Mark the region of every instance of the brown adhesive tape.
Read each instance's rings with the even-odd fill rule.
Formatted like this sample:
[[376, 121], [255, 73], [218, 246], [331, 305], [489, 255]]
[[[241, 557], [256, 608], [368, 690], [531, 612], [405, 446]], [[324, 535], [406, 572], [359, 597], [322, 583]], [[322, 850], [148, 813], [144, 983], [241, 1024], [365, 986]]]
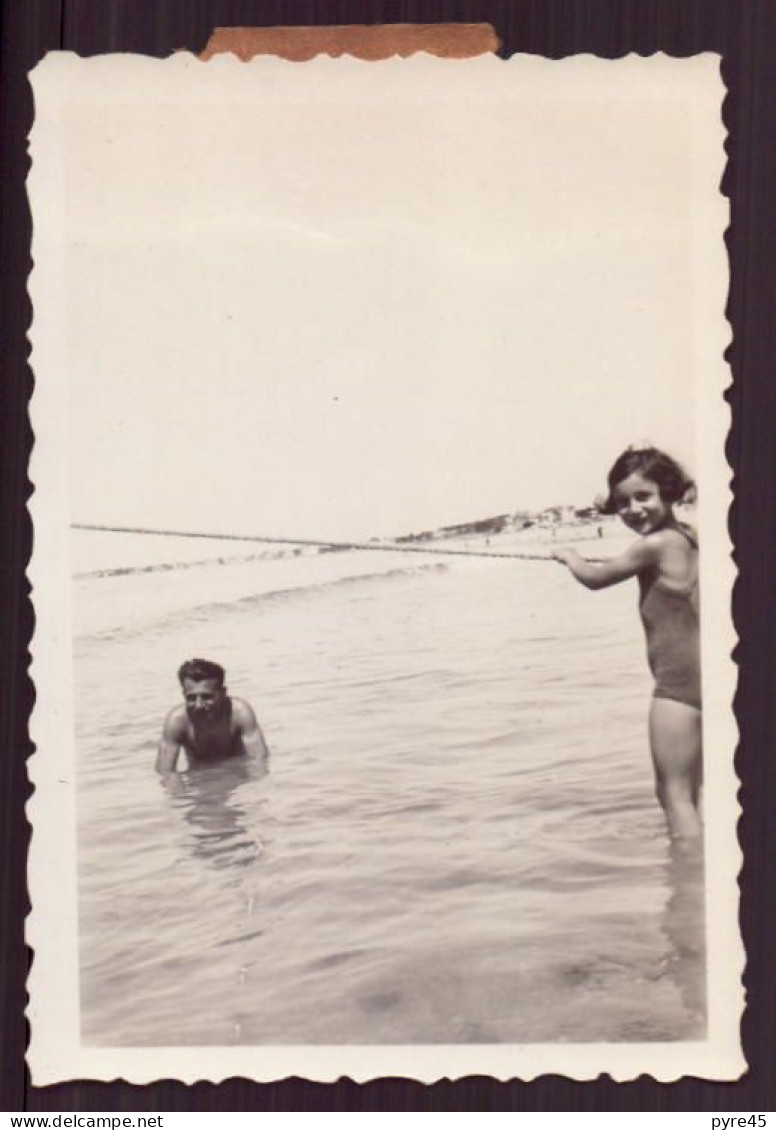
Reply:
[[501, 44], [493, 27], [487, 23], [465, 24], [405, 24], [252, 28], [248, 27], [221, 27], [214, 30], [199, 59], [206, 61], [219, 54], [232, 53], [245, 62], [258, 55], [275, 55], [291, 61], [305, 61], [322, 54], [332, 56], [350, 55], [365, 60], [382, 60], [396, 55], [404, 57], [420, 52], [447, 58], [468, 58], [497, 51]]

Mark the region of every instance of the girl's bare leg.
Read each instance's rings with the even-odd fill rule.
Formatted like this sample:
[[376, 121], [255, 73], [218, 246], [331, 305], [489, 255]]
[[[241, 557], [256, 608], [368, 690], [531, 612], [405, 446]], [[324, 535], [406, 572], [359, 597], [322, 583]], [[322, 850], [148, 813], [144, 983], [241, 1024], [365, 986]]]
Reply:
[[649, 719], [649, 737], [656, 778], [656, 792], [667, 818], [670, 835], [676, 838], [698, 837], [702, 829], [698, 807], [698, 800], [702, 753], [701, 712], [693, 707], [670, 699], [654, 698], [651, 705]]

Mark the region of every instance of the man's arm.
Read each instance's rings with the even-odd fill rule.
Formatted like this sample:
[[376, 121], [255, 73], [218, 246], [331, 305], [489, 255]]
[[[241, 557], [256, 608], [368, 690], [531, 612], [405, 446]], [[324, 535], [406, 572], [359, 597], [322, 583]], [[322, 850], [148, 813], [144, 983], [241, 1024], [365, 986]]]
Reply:
[[182, 733], [180, 715], [180, 708], [175, 708], [165, 719], [161, 737], [159, 742], [155, 768], [162, 776], [175, 772], [180, 752]]
[[243, 700], [233, 700], [233, 716], [236, 722], [243, 746], [247, 754], [257, 758], [266, 763], [269, 757], [269, 752], [262, 732], [254, 712], [250, 705]]
[[567, 566], [577, 580], [586, 587], [594, 590], [604, 588], [622, 582], [659, 563], [661, 554], [661, 543], [657, 534], [651, 537], [639, 538], [622, 554], [604, 563], [595, 563], [584, 560], [576, 550], [570, 548], [557, 550], [552, 556]]

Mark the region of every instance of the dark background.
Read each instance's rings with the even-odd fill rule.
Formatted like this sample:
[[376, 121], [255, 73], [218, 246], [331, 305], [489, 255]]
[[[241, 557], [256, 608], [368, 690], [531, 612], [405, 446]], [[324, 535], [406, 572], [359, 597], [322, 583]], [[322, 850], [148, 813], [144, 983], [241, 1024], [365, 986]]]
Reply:
[[[0, 814], [0, 1111], [325, 1110], [774, 1111], [776, 1092], [776, 884], [774, 880], [776, 717], [776, 379], [776, 0], [422, 0], [399, 2], [362, 0], [0, 0], [2, 17], [0, 47], [0, 242], [1, 302], [0, 463], [2, 636], [0, 650], [0, 768], [4, 781]], [[26, 672], [33, 621], [24, 575], [33, 537], [24, 506], [30, 490], [26, 470], [32, 439], [26, 412], [32, 385], [26, 337], [31, 312], [26, 293], [31, 225], [24, 192], [32, 99], [24, 74], [49, 50], [64, 49], [84, 55], [122, 50], [164, 57], [176, 48], [202, 49], [213, 27], [396, 22], [490, 22], [503, 42], [502, 53], [529, 52], [555, 58], [584, 51], [614, 58], [630, 53], [686, 56], [709, 50], [719, 53], [728, 94], [724, 106], [729, 161], [722, 187], [730, 199], [731, 225], [726, 237], [731, 267], [728, 313], [734, 334], [728, 354], [734, 379], [729, 396], [734, 421], [727, 449], [736, 493], [730, 523], [739, 575], [733, 599], [740, 681], [735, 703], [741, 738], [737, 759], [745, 815], [739, 829], [745, 856], [742, 884], [741, 922], [748, 956], [743, 1042], [750, 1070], [740, 1082], [724, 1084], [688, 1079], [666, 1086], [645, 1078], [619, 1086], [606, 1077], [583, 1085], [549, 1075], [529, 1084], [476, 1077], [428, 1086], [397, 1079], [323, 1085], [292, 1079], [264, 1086], [237, 1079], [218, 1085], [164, 1081], [142, 1088], [120, 1083], [73, 1082], [40, 1089], [31, 1086], [25, 1070], [25, 981], [29, 959], [22, 936], [27, 903], [25, 869], [29, 829], [25, 820], [27, 725], [34, 693]]]

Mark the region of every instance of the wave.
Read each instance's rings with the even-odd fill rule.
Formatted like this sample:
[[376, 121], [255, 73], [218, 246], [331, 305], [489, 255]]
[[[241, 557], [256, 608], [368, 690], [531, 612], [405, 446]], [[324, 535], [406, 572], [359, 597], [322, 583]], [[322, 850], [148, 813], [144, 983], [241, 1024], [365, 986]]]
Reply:
[[303, 597], [330, 590], [363, 583], [388, 581], [422, 574], [446, 572], [449, 568], [449, 564], [436, 562], [423, 565], [414, 565], [394, 568], [377, 572], [366, 572], [323, 581], [310, 582], [292, 586], [249, 594], [230, 600], [213, 601], [191, 607], [188, 611], [206, 611], [212, 608], [227, 607], [257, 603], [267, 600], [280, 600], [299, 596]]
[[220, 556], [181, 562], [166, 562], [135, 566], [119, 566], [94, 570], [73, 573], [74, 580], [92, 580], [133, 575], [171, 572], [211, 566], [227, 566], [296, 558], [301, 555], [296, 551], [274, 551], [274, 552], [245, 555]]
[[104, 639], [109, 637], [134, 635], [167, 625], [180, 623], [191, 618], [204, 619], [219, 611], [227, 613], [266, 602], [273, 603], [295, 599], [308, 599], [320, 593], [355, 585], [385, 581], [389, 583], [401, 578], [447, 572], [451, 566], [446, 562], [431, 562], [422, 564], [414, 563], [381, 570], [373, 570], [325, 579], [306, 578], [293, 585], [285, 585], [244, 592], [237, 592], [219, 599], [203, 599], [201, 594], [192, 593], [190, 599], [173, 610], [158, 607], [154, 610], [147, 609], [141, 620], [128, 624], [125, 619], [120, 623], [114, 622], [76, 632], [80, 639]]

